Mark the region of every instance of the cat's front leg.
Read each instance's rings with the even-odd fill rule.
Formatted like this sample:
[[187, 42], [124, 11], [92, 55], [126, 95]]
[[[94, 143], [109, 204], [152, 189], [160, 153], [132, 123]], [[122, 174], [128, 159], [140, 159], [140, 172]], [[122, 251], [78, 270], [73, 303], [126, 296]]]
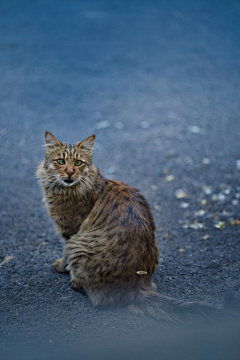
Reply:
[[66, 274], [70, 272], [67, 270], [68, 260], [67, 262], [68, 254], [67, 256], [66, 246], [64, 246], [63, 255], [63, 257], [61, 258], [56, 260], [54, 264], [54, 266], [57, 272]]

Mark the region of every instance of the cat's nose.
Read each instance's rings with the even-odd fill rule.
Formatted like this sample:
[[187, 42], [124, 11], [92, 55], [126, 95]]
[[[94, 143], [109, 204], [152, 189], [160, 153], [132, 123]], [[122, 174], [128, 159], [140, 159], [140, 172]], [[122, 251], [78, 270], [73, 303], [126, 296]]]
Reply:
[[70, 167], [68, 168], [67, 168], [66, 172], [70, 178], [73, 174], [74, 172], [74, 169], [71, 167]]

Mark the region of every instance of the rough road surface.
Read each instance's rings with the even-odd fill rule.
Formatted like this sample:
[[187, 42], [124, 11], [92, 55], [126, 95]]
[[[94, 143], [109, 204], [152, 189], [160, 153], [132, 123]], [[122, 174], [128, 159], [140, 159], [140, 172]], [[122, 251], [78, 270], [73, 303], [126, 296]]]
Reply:
[[105, 335], [116, 339], [124, 335], [155, 333], [161, 338], [167, 326], [152, 319], [138, 317], [123, 310], [100, 311], [93, 309], [88, 298], [70, 289], [68, 276], [59, 274], [53, 269], [54, 260], [61, 256], [62, 246], [42, 203], [42, 195], [34, 172], [44, 155], [44, 131], [49, 130], [64, 142], [76, 142], [96, 133], [94, 161], [107, 177], [124, 181], [141, 190], [152, 207], [157, 229], [156, 233], [160, 251], [160, 263], [155, 278], [159, 290], [176, 298], [190, 300], [201, 300], [213, 303], [223, 303], [227, 292], [232, 291], [238, 298], [240, 294], [240, 238], [240, 117], [240, 50], [239, 1], [209, 0], [160, 1], [146, 0], [37, 1], [0, 0], [0, 71], [1, 75], [0, 104], [1, 237], [0, 269], [1, 275], [1, 341], [6, 349], [14, 344], [54, 344], [63, 342], [80, 344], [83, 338], [95, 339]]

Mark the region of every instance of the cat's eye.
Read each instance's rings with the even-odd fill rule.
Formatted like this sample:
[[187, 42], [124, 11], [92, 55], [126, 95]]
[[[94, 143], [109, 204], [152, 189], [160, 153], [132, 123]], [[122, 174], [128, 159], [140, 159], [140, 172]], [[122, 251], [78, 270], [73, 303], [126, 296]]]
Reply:
[[57, 160], [58, 164], [63, 165], [65, 165], [65, 160], [63, 159], [59, 159]]
[[82, 163], [82, 161], [80, 160], [76, 160], [75, 162], [75, 166], [80, 166]]

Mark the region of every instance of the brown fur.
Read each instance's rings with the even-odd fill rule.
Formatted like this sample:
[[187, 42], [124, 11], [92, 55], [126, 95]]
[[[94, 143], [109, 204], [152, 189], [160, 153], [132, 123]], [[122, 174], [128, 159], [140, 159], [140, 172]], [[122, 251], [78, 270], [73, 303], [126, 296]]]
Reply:
[[[124, 183], [106, 179], [92, 162], [92, 152], [95, 136], [91, 136], [84, 141], [73, 145], [68, 145], [60, 142], [50, 133], [46, 131], [46, 155], [44, 161], [40, 164], [37, 173], [44, 191], [44, 200], [50, 215], [53, 219], [57, 229], [62, 235], [65, 240], [65, 245], [62, 259], [56, 260], [55, 267], [58, 272], [65, 272], [70, 271], [71, 279], [71, 285], [75, 288], [84, 289], [94, 306], [105, 307], [120, 305], [127, 305], [132, 312], [143, 313], [161, 319], [176, 321], [178, 317], [173, 310], [176, 306], [179, 309], [188, 308], [190, 303], [185, 303], [174, 300], [155, 292], [155, 286], [152, 282], [152, 277], [158, 266], [158, 250], [154, 233], [155, 227], [151, 211], [144, 197], [134, 188]], [[56, 159], [64, 159], [65, 165], [59, 165]], [[81, 166], [75, 166], [76, 159], [83, 162]], [[64, 180], [75, 180], [72, 184], [65, 183]]]

